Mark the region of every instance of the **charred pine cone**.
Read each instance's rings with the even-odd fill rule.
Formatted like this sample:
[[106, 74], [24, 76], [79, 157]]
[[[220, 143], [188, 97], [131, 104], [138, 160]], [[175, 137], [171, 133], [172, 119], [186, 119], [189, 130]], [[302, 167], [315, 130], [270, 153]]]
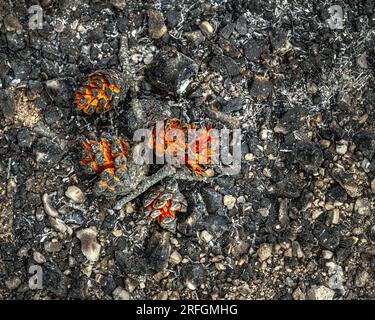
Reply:
[[144, 200], [144, 205], [146, 214], [150, 216], [151, 220], [157, 220], [161, 225], [165, 225], [170, 224], [176, 219], [176, 214], [180, 212], [186, 212], [187, 203], [182, 193], [179, 191], [177, 182], [173, 180], [165, 184], [159, 185], [146, 194]]
[[127, 92], [127, 87], [121, 74], [114, 70], [99, 70], [89, 75], [87, 81], [83, 83], [81, 87], [76, 92], [76, 106], [86, 114], [90, 115], [94, 113], [102, 113], [117, 105], [125, 96]]
[[[207, 168], [212, 163], [212, 159], [216, 154], [218, 144], [218, 140], [210, 133], [211, 129], [198, 130], [195, 124], [183, 124], [177, 119], [173, 118], [164, 122], [164, 131], [157, 132], [155, 128], [153, 128], [152, 142], [150, 141], [154, 148], [157, 157], [160, 157], [169, 155], [177, 158], [179, 164], [185, 164], [187, 168], [194, 172], [196, 176], [201, 177], [207, 175]], [[195, 135], [191, 140], [187, 140], [189, 129], [191, 135], [193, 131]], [[180, 130], [185, 134], [183, 135], [175, 134], [174, 128]]]
[[128, 161], [129, 145], [124, 138], [120, 137], [116, 139], [113, 139], [109, 137], [103, 137], [100, 141], [92, 140], [83, 140], [84, 147], [83, 156], [81, 163], [86, 169], [88, 173], [96, 173], [100, 174], [100, 179], [97, 184], [98, 190], [106, 189], [110, 191], [114, 191], [128, 182]]

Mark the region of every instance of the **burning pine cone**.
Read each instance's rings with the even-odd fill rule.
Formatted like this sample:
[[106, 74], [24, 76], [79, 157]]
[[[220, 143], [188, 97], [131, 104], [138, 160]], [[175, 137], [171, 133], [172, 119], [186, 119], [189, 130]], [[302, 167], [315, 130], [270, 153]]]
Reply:
[[99, 70], [89, 75], [87, 80], [76, 92], [76, 103], [79, 109], [81, 109], [85, 114], [92, 115], [94, 112], [99, 113], [107, 111], [113, 106], [117, 105], [120, 100], [126, 95], [126, 86], [122, 78], [122, 76], [119, 72], [112, 70], [107, 71]]
[[100, 174], [100, 179], [97, 183], [96, 189], [95, 191], [99, 194], [106, 192], [108, 193], [114, 192], [123, 187], [129, 182], [128, 167], [128, 161], [129, 145], [124, 138], [120, 137], [116, 139], [106, 138], [103, 137], [100, 142], [95, 140], [84, 140], [83, 143], [85, 148], [83, 152], [83, 158], [80, 163], [87, 169], [88, 173], [96, 173]]
[[[174, 118], [165, 122], [164, 130], [157, 133], [155, 127], [153, 130], [153, 137], [151, 142], [155, 148], [156, 155], [160, 157], [164, 156], [168, 153], [175, 157], [180, 155], [179, 163], [185, 165], [199, 177], [206, 175], [207, 165], [211, 164], [218, 145], [218, 140], [210, 132], [212, 128], [207, 128], [204, 130], [198, 130], [194, 124], [181, 124], [179, 120]], [[191, 142], [188, 141], [188, 137], [189, 129], [196, 130], [196, 140]], [[179, 129], [185, 134], [182, 136], [173, 134], [173, 129]], [[205, 159], [206, 163], [202, 163], [202, 159]]]
[[181, 212], [186, 212], [187, 203], [184, 197], [178, 188], [178, 185], [176, 181], [171, 181], [166, 185], [161, 185], [150, 191], [145, 197], [144, 202], [144, 206], [146, 209], [146, 214], [150, 215], [151, 220], [156, 220], [161, 224], [170, 224], [174, 221], [176, 217], [176, 213]]

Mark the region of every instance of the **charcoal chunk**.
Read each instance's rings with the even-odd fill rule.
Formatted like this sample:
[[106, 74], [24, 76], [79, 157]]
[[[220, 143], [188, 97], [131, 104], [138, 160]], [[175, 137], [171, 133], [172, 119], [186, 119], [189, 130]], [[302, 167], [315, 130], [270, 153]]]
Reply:
[[374, 133], [367, 131], [361, 131], [354, 136], [353, 140], [357, 147], [367, 158], [372, 159], [375, 153], [375, 133]]
[[261, 40], [251, 39], [245, 44], [244, 49], [245, 56], [247, 60], [255, 62], [256, 61], [260, 59], [263, 49]]
[[222, 74], [223, 76], [228, 77], [233, 77], [239, 74], [240, 72], [240, 67], [238, 63], [234, 60], [227, 56], [222, 55], [218, 56], [214, 56], [210, 62], [210, 66], [214, 69]]
[[145, 79], [151, 84], [155, 91], [160, 91], [165, 93], [174, 95], [183, 94], [192, 80], [192, 77], [198, 72], [198, 65], [190, 58], [172, 48], [164, 48], [155, 57], [153, 61], [145, 72]]
[[303, 170], [307, 173], [312, 173], [316, 171], [322, 164], [324, 160], [323, 153], [319, 146], [309, 141], [299, 141], [295, 144], [293, 152], [292, 151], [291, 155], [293, 162], [297, 163], [301, 168]]
[[3, 115], [8, 118], [14, 117], [13, 116], [15, 110], [15, 106], [14, 99], [12, 93], [8, 90], [7, 90], [3, 89], [5, 90], [0, 90], [0, 110]]
[[148, 257], [149, 267], [158, 272], [162, 271], [166, 268], [168, 264], [168, 260], [171, 253], [171, 246], [169, 240], [169, 232], [159, 232], [155, 231], [152, 235], [148, 242], [146, 250], [146, 256]]
[[335, 228], [331, 228], [321, 223], [318, 223], [314, 229], [314, 235], [317, 239], [322, 247], [328, 250], [333, 251], [339, 246], [340, 242], [340, 236], [339, 231]]

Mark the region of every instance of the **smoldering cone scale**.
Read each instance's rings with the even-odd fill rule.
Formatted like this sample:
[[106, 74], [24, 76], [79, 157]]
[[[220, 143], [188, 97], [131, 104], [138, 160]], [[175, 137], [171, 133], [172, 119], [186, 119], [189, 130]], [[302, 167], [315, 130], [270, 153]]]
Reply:
[[176, 181], [172, 180], [165, 184], [158, 185], [145, 195], [144, 201], [144, 205], [146, 214], [150, 216], [151, 220], [157, 220], [161, 224], [169, 224], [173, 222], [176, 218], [176, 214], [180, 212], [186, 212], [187, 203], [184, 197], [178, 188], [178, 185]]
[[75, 99], [77, 107], [83, 111], [86, 114], [90, 115], [94, 113], [102, 113], [117, 105], [125, 96], [127, 92], [127, 87], [122, 75], [118, 71], [112, 70], [99, 70], [89, 75], [87, 80], [80, 86], [76, 92]]
[[122, 136], [115, 138], [110, 136], [102, 137], [100, 141], [96, 140], [83, 139], [84, 148], [82, 156], [81, 165], [86, 169], [88, 173], [96, 173], [100, 175], [100, 178], [96, 184], [94, 191], [99, 194], [109, 195], [116, 192], [121, 189], [129, 183], [128, 166], [129, 144]]

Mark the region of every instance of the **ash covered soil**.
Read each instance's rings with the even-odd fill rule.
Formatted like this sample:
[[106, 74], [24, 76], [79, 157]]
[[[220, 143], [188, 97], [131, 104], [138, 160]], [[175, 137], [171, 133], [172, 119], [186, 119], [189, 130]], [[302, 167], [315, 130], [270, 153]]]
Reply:
[[[375, 295], [375, 177], [374, 78], [375, 18], [373, 1], [253, 1], [165, 0], [148, 2], [127, 0], [96, 1], [80, 0], [42, 0], [44, 28], [30, 30], [28, 8], [38, 1], [6, 0], [0, 5], [0, 299], [373, 299]], [[176, 232], [167, 231], [148, 219], [143, 212], [141, 195], [118, 211], [113, 209], [117, 200], [93, 195], [94, 176], [86, 175], [80, 165], [81, 138], [89, 132], [126, 132], [129, 125], [127, 117], [132, 98], [128, 97], [112, 110], [99, 117], [86, 117], [74, 104], [74, 92], [89, 73], [99, 69], [121, 69], [127, 64], [142, 103], [152, 111], [154, 105], [168, 106], [176, 117], [189, 122], [206, 123], [242, 129], [242, 154], [241, 173], [231, 176], [216, 175], [208, 181], [179, 181], [179, 189], [188, 201], [188, 211], [177, 216]], [[157, 84], [166, 80], [168, 73], [160, 69], [155, 82], [145, 76], [148, 67], [164, 57], [158, 54], [170, 46], [193, 61], [199, 68], [183, 95], [175, 94], [173, 86], [162, 92]], [[344, 29], [331, 29], [326, 21], [330, 16], [328, 9], [334, 3], [344, 10]], [[29, 267], [41, 266], [43, 288], [31, 290]], [[128, 38], [126, 54], [120, 50], [122, 37]]]

